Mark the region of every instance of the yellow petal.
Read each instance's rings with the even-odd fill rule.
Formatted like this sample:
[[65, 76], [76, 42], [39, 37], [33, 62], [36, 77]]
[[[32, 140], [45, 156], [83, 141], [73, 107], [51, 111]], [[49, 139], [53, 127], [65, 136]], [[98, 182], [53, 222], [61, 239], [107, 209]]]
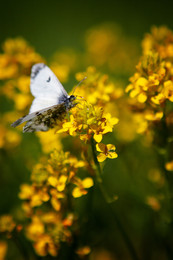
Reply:
[[82, 247], [78, 249], [77, 249], [76, 253], [81, 257], [79, 258], [82, 258], [87, 255], [91, 252], [91, 248], [87, 246], [83, 247]]
[[158, 94], [158, 95], [151, 98], [151, 101], [154, 103], [158, 105], [164, 101], [165, 99], [164, 95], [161, 93]]
[[114, 125], [118, 123], [119, 121], [119, 119], [115, 117], [112, 117], [110, 121], [112, 125]]
[[[84, 195], [82, 191], [80, 191], [82, 190], [78, 188], [80, 187], [75, 187], [72, 192], [73, 197], [75, 198], [82, 197], [80, 196]], [[86, 193], [87, 193], [87, 192], [86, 191]]]
[[146, 79], [147, 78], [141, 77], [137, 80], [137, 83], [136, 81], [137, 86], [146, 87], [146, 86], [148, 82], [148, 80]]
[[51, 176], [51, 177], [48, 178], [48, 181], [51, 186], [56, 187], [58, 183], [58, 181], [56, 177]]
[[97, 143], [96, 145], [96, 149], [97, 151], [105, 153], [107, 149], [105, 144], [101, 143]]
[[3, 241], [0, 241], [0, 254], [1, 258], [0, 259], [4, 260], [3, 259], [5, 260], [5, 258], [7, 251], [7, 243]]
[[66, 186], [67, 176], [63, 175], [59, 178], [58, 182], [57, 189], [59, 192], [63, 191]]
[[77, 168], [82, 167], [83, 167], [87, 164], [83, 161], [82, 160], [78, 161], [75, 165], [75, 167], [79, 167]]
[[84, 187], [85, 188], [89, 188], [93, 186], [94, 184], [93, 179], [88, 177], [89, 178], [85, 178], [82, 182], [82, 183]]
[[39, 194], [34, 194], [36, 195], [33, 195], [30, 203], [31, 207], [33, 207], [40, 206], [42, 203], [42, 199]]
[[140, 103], [144, 103], [147, 99], [147, 95], [143, 93], [140, 93], [137, 98]]
[[94, 124], [95, 120], [95, 117], [92, 117], [87, 120], [87, 124], [90, 125]]
[[135, 89], [130, 92], [130, 97], [133, 98], [137, 96], [139, 92], [139, 91]]
[[19, 198], [22, 199], [26, 199], [30, 198], [33, 194], [34, 192], [33, 191], [33, 187], [27, 184], [22, 184], [21, 186], [21, 190], [19, 194]]
[[107, 154], [109, 155], [107, 157], [111, 159], [114, 159], [118, 157], [118, 154], [116, 152], [112, 152]]
[[63, 175], [59, 178], [59, 182], [65, 183], [66, 182], [68, 177], [64, 175]]
[[107, 158], [105, 154], [101, 153], [97, 156], [98, 161], [101, 162], [102, 162]]
[[61, 207], [61, 205], [59, 201], [55, 198], [52, 198], [51, 201], [51, 203], [53, 207], [56, 211], [59, 211]]
[[93, 137], [96, 142], [100, 143], [102, 139], [102, 134], [94, 134], [94, 136]]
[[133, 84], [130, 84], [126, 87], [125, 91], [126, 93], [133, 89]]
[[69, 130], [69, 134], [72, 135], [73, 135], [76, 129], [76, 127], [70, 127]]
[[173, 161], [169, 161], [171, 162], [167, 162], [165, 166], [166, 170], [169, 171], [173, 171]]
[[107, 150], [109, 151], [113, 150], [111, 151], [115, 151], [116, 147], [112, 144], [107, 144]]

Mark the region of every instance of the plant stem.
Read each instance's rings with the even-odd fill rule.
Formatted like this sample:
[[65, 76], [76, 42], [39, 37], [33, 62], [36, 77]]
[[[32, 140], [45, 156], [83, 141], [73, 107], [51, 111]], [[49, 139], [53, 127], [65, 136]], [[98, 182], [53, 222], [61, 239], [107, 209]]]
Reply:
[[93, 156], [94, 162], [96, 166], [97, 170], [96, 171], [96, 179], [97, 181], [102, 194], [105, 200], [108, 204], [107, 204], [112, 213], [114, 217], [114, 219], [121, 234], [128, 249], [132, 259], [135, 260], [139, 260], [135, 249], [131, 241], [120, 220], [115, 211], [111, 202], [112, 202], [115, 200], [111, 198], [110, 197], [107, 193], [103, 185], [102, 177], [101, 176], [102, 174], [100, 165], [97, 159], [96, 150], [96, 143], [92, 137], [91, 139], [91, 145]]
[[102, 174], [100, 165], [97, 159], [95, 144], [95, 142], [93, 138], [91, 138], [91, 145], [93, 156], [94, 162], [96, 166], [97, 170], [96, 171], [96, 176], [97, 182], [102, 193], [106, 201], [107, 202], [109, 203], [113, 201], [113, 200], [107, 193], [103, 185], [103, 183], [101, 175]]
[[19, 237], [15, 232], [12, 237], [12, 240], [15, 245], [19, 251], [23, 260], [29, 260], [30, 258], [30, 257], [26, 249], [23, 244], [22, 244], [20, 239], [19, 238]]

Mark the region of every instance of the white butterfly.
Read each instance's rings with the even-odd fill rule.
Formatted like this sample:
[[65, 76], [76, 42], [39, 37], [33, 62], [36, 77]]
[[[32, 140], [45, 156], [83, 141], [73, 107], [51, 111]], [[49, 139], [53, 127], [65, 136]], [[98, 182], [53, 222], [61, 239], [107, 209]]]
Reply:
[[24, 127], [22, 132], [46, 131], [50, 128], [54, 127], [57, 119], [62, 120], [66, 114], [68, 110], [69, 110], [77, 104], [73, 101], [77, 98], [73, 95], [69, 96], [65, 90], [60, 82], [52, 71], [44, 63], [40, 63], [33, 66], [31, 72], [31, 81], [30, 88], [32, 94], [35, 98], [32, 103], [29, 114], [21, 118], [20, 118], [11, 125], [12, 127], [16, 127], [24, 122], [28, 121]]

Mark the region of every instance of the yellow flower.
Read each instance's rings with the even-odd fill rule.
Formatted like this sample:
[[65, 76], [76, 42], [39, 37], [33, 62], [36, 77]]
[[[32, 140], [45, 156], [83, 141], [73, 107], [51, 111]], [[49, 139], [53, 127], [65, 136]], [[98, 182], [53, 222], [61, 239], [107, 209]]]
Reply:
[[169, 80], [164, 82], [164, 87], [162, 93], [164, 97], [168, 99], [172, 102], [173, 102], [173, 81]]
[[83, 180], [78, 179], [80, 178], [75, 178], [75, 184], [78, 186], [74, 188], [72, 192], [73, 197], [76, 198], [83, 196], [81, 195], [85, 195], [87, 194], [86, 187], [87, 189], [93, 186], [94, 184], [93, 179], [88, 177]]
[[76, 253], [81, 257], [83, 257], [87, 255], [91, 252], [91, 248], [88, 246], [83, 246], [85, 247], [81, 247], [77, 249]]
[[27, 237], [32, 240], [34, 241], [37, 237], [43, 234], [44, 234], [45, 230], [44, 225], [38, 216], [34, 215], [33, 217], [32, 215], [32, 220], [31, 225], [30, 223], [27, 227]]
[[0, 241], [0, 260], [5, 260], [7, 251], [7, 247], [8, 247], [6, 242], [4, 241]]
[[123, 91], [121, 87], [119, 85], [121, 84], [111, 82], [108, 77], [108, 75], [103, 75], [97, 71], [95, 67], [93, 67], [89, 66], [86, 71], [81, 73], [77, 73], [76, 76], [77, 80], [81, 81], [84, 77], [88, 77], [87, 78], [80, 86], [81, 87], [76, 90], [78, 95], [84, 98], [89, 103], [96, 106], [106, 108], [111, 101], [115, 107], [115, 105], [114, 101], [121, 97], [123, 95]]
[[[59, 212], [61, 211], [62, 201], [64, 199], [66, 199], [67, 193], [67, 184], [73, 184], [77, 185], [75, 180], [78, 180], [78, 185], [80, 182], [80, 187], [82, 187], [82, 191], [90, 186], [91, 186], [91, 179], [89, 185], [89, 179], [81, 181], [80, 178], [76, 177], [77, 169], [85, 166], [86, 164], [85, 162], [76, 158], [71, 156], [68, 152], [65, 153], [61, 152], [55, 151], [50, 155], [50, 159], [38, 164], [34, 167], [33, 172], [31, 178], [33, 182], [32, 185], [23, 184], [21, 187], [21, 192], [19, 193], [19, 197], [24, 200], [28, 202], [23, 204], [23, 208], [28, 215], [32, 214], [32, 209], [40, 206], [48, 202], [51, 202], [52, 207], [55, 211]], [[82, 192], [85, 194], [88, 192]]]
[[3, 215], [1, 216], [0, 217], [0, 232], [12, 232], [16, 226], [15, 222], [13, 221], [13, 217], [9, 215]]
[[165, 166], [166, 170], [169, 171], [173, 171], [173, 161], [169, 161], [171, 162], [167, 162]]
[[146, 203], [155, 211], [159, 211], [161, 207], [159, 200], [155, 197], [153, 196], [148, 196], [146, 200]]
[[51, 211], [47, 212], [44, 212], [40, 210], [36, 212], [36, 214], [31, 216], [31, 222], [26, 228], [26, 235], [33, 243], [34, 248], [37, 254], [41, 256], [45, 256], [48, 254], [53, 255], [51, 256], [56, 256], [58, 252], [59, 246], [61, 239], [64, 241], [71, 235], [68, 231], [64, 229], [63, 220], [61, 216], [61, 215]]
[[143, 53], [146, 54], [150, 51], [153, 50], [157, 51], [161, 57], [161, 58], [165, 59], [169, 59], [173, 57], [173, 34], [171, 30], [164, 26], [159, 27], [153, 26], [151, 29], [151, 33], [146, 35], [142, 43]]
[[29, 46], [25, 40], [21, 38], [16, 38], [14, 39], [9, 39], [4, 42], [3, 47], [4, 54], [0, 54], [0, 79], [4, 80], [17, 77], [25, 71], [28, 70], [28, 73], [30, 73], [30, 69], [33, 64], [43, 61], [40, 56], [36, 53], [35, 52], [33, 48]]
[[19, 194], [19, 198], [22, 199], [30, 199], [34, 193], [33, 187], [30, 185], [26, 184], [22, 184], [20, 188], [21, 188], [21, 190]]
[[51, 176], [48, 178], [48, 182], [49, 182], [51, 186], [56, 187], [59, 192], [61, 192], [65, 189], [66, 183], [68, 177], [64, 175], [61, 175], [58, 179], [55, 177]]
[[21, 186], [21, 190], [19, 194], [19, 198], [22, 199], [26, 200], [27, 199], [31, 208], [42, 205], [43, 203], [48, 201], [50, 197], [49, 196], [47, 192], [47, 188], [45, 187], [44, 187], [41, 189], [33, 184], [32, 185], [24, 184], [22, 185]]
[[56, 256], [58, 253], [58, 249], [54, 242], [53, 241], [50, 235], [45, 234], [41, 236], [34, 244], [35, 251], [36, 251], [38, 255], [43, 256], [47, 256], [45, 255], [49, 254], [53, 256]]
[[155, 110], [160, 110], [159, 107], [164, 108], [166, 99], [173, 102], [173, 84], [172, 80], [173, 76], [173, 66], [172, 62], [173, 52], [173, 32], [165, 27], [153, 27], [150, 34], [147, 34], [144, 39], [142, 44], [143, 50], [143, 56], [137, 66], [137, 71], [134, 76], [130, 78], [131, 84], [125, 89], [128, 93], [130, 90], [130, 97], [135, 98], [138, 102], [145, 103], [153, 108], [155, 108], [154, 113], [161, 112]]
[[155, 112], [151, 110], [147, 110], [145, 113], [145, 118], [149, 121], [160, 121], [163, 116], [163, 112], [161, 111], [157, 111], [159, 112], [153, 113]]
[[137, 73], [135, 73], [133, 77], [130, 78], [131, 84], [126, 88], [126, 92], [130, 92], [130, 97], [132, 98], [136, 98], [138, 102], [143, 103], [152, 103], [160, 105], [160, 104], [164, 102], [167, 97], [164, 94], [165, 89], [166, 91], [166, 86], [163, 85], [163, 81], [166, 81], [168, 68], [166, 67], [166, 63], [160, 59], [159, 54], [154, 52], [150, 52], [145, 56], [143, 56], [141, 60], [137, 66]]
[[95, 108], [95, 107], [90, 104], [86, 103], [88, 102], [84, 102], [80, 104], [73, 110], [73, 111], [69, 122], [65, 121], [66, 122], [62, 123], [61, 129], [56, 132], [59, 133], [65, 132], [73, 136], [79, 135], [80, 140], [90, 140], [91, 136], [93, 135], [95, 140], [99, 143], [102, 139], [102, 136], [108, 132], [112, 132], [113, 128], [114, 125], [118, 123], [118, 119], [116, 118], [111, 117], [110, 113], [104, 114], [102, 108], [98, 107]]
[[118, 157], [117, 153], [115, 152], [115, 148], [116, 149], [114, 145], [110, 144], [106, 145], [102, 143], [98, 143], [97, 145], [96, 143], [96, 148], [99, 153], [100, 151], [100, 153], [97, 157], [98, 161], [101, 162], [102, 162], [107, 158], [113, 159]]
[[50, 192], [51, 194], [51, 201], [50, 199], [53, 208], [54, 208], [55, 211], [59, 211], [61, 208], [61, 204], [59, 198], [58, 200], [58, 195], [59, 195], [56, 191], [52, 189]]

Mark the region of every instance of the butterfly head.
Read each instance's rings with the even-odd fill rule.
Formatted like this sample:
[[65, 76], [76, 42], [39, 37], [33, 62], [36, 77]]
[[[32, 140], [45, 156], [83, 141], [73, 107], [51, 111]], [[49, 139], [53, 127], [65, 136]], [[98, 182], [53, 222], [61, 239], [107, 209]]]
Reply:
[[69, 101], [71, 101], [71, 102], [75, 100], [76, 98], [76, 96], [72, 95], [69, 97]]

